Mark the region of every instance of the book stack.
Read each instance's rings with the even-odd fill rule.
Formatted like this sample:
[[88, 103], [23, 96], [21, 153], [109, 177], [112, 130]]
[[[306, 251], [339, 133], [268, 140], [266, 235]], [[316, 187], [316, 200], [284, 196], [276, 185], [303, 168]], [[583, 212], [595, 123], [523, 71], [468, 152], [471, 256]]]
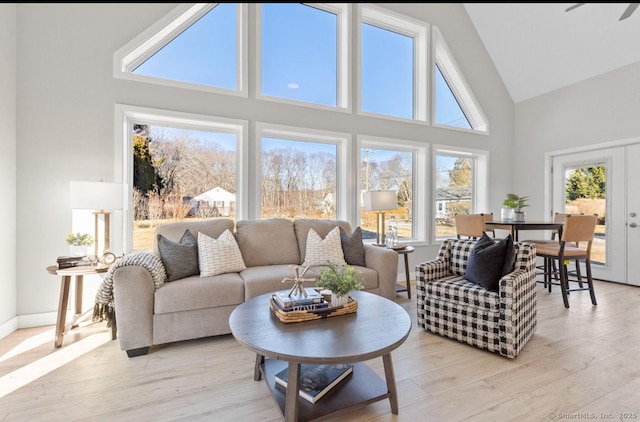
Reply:
[[90, 266], [92, 265], [91, 261], [87, 260], [86, 257], [77, 257], [63, 256], [59, 256], [57, 259], [58, 269], [65, 269], [74, 267], [85, 266]]
[[311, 288], [306, 288], [305, 290], [307, 294], [306, 296], [298, 294], [292, 294], [290, 295], [288, 290], [277, 291], [273, 295], [274, 302], [281, 310], [286, 312], [293, 311], [311, 311], [326, 308], [330, 305], [319, 292]]
[[[300, 371], [300, 383], [299, 396], [312, 403], [315, 403], [348, 376], [353, 372], [353, 364], [345, 363], [347, 364], [321, 364], [317, 365], [311, 364], [302, 364]], [[275, 381], [277, 386], [282, 386], [286, 391], [288, 375], [288, 368], [286, 368], [275, 375]]]

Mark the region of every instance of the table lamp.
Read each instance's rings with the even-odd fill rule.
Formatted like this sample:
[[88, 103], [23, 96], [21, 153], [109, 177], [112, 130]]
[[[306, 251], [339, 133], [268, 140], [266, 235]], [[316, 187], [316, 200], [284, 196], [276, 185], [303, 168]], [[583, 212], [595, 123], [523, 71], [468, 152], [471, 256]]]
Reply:
[[89, 209], [94, 210], [95, 222], [95, 232], [94, 241], [96, 258], [100, 258], [99, 251], [99, 245], [100, 233], [99, 226], [100, 216], [104, 220], [103, 237], [104, 246], [102, 252], [108, 251], [110, 247], [110, 210], [115, 210], [122, 209], [123, 203], [123, 185], [119, 183], [70, 181], [71, 209]]
[[397, 207], [397, 194], [395, 190], [384, 190], [380, 191], [369, 191], [364, 193], [364, 211], [377, 211], [377, 226], [376, 231], [377, 235], [376, 246], [385, 246], [383, 236], [385, 232], [385, 215], [384, 211], [391, 210], [395, 210]]

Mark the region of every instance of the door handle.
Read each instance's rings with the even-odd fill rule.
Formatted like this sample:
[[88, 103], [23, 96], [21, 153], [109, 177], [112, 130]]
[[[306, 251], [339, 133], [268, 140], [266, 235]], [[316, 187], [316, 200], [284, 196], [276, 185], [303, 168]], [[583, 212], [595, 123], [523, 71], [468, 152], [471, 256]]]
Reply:
[[629, 227], [633, 228], [637, 227], [637, 224], [634, 222], [630, 223], [629, 222]]

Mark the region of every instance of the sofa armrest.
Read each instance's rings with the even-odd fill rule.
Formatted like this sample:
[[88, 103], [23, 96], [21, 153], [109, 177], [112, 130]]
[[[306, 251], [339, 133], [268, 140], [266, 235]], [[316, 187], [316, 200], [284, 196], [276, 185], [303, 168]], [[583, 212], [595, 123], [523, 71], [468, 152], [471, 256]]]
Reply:
[[365, 254], [365, 259], [367, 267], [376, 271], [378, 275], [378, 284], [380, 296], [387, 298], [394, 301], [396, 297], [396, 286], [398, 270], [398, 254], [393, 250], [368, 244], [364, 244]]
[[128, 351], [150, 347], [153, 343], [154, 294], [155, 290], [152, 274], [142, 266], [132, 265], [118, 268], [113, 275], [114, 297], [117, 331], [121, 349]]

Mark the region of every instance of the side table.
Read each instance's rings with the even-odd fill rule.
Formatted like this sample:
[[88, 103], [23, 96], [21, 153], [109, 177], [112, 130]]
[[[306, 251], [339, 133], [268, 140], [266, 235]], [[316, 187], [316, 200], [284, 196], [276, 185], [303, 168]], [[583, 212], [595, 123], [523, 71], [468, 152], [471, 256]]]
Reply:
[[415, 249], [413, 246], [407, 246], [401, 249], [394, 249], [398, 254], [404, 256], [404, 261], [406, 281], [406, 287], [400, 284], [396, 284], [396, 292], [402, 292], [406, 291], [409, 299], [411, 298], [411, 292], [410, 275], [408, 258], [408, 254], [413, 253]]
[[[73, 329], [79, 325], [78, 321], [84, 316], [82, 309], [83, 283], [83, 276], [104, 273], [108, 270], [108, 266], [99, 265], [95, 266], [87, 266], [59, 269], [57, 265], [52, 265], [47, 267], [48, 273], [61, 276], [61, 281], [57, 320], [56, 325], [54, 347], [60, 349], [66, 329]], [[67, 326], [66, 321], [66, 316], [69, 299], [70, 286], [72, 277], [75, 277], [75, 313], [71, 322]]]

